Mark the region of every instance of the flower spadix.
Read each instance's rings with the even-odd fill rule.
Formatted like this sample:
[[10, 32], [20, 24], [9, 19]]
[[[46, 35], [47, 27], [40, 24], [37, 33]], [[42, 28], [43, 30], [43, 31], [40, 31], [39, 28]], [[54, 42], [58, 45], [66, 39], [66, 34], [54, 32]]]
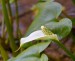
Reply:
[[29, 36], [22, 38], [21, 38], [20, 42], [20, 46], [21, 46], [26, 43], [30, 42], [34, 40], [50, 40], [48, 39], [54, 40], [58, 40], [58, 38], [56, 34], [52, 33], [49, 29], [44, 26], [41, 26], [41, 30], [39, 30], [32, 32]]

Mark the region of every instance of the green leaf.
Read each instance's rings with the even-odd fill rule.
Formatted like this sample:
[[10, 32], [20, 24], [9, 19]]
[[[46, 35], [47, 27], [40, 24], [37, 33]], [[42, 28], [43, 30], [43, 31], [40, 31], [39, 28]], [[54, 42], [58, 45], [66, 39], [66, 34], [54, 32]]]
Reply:
[[45, 24], [46, 27], [50, 29], [53, 33], [57, 34], [58, 38], [61, 39], [67, 36], [70, 32], [72, 27], [72, 23], [70, 19], [66, 18], [65, 18], [63, 19], [62, 19], [58, 22], [56, 21]]
[[[32, 57], [26, 57], [26, 58], [21, 59], [21, 61], [48, 61], [48, 57], [45, 54], [42, 54], [42, 56], [41, 57], [34, 57], [32, 56]], [[8, 61], [15, 61], [13, 58], [8, 60]], [[17, 61], [17, 60], [16, 61]]]
[[14, 57], [12, 57], [12, 58], [7, 61], [14, 61]]
[[[28, 59], [28, 61], [30, 60], [28, 58], [32, 59], [33, 56], [35, 60], [39, 57], [41, 52], [45, 49], [47, 48], [50, 43], [51, 42], [41, 42], [43, 43], [39, 43], [28, 48], [21, 53], [16, 57], [11, 60], [11, 59], [7, 61], [22, 61], [26, 60], [27, 61], [26, 59]], [[36, 57], [36, 58], [35, 59], [35, 57]]]
[[42, 54], [40, 61], [48, 61], [48, 57], [44, 54]]
[[[32, 23], [30, 26], [26, 34], [27, 37], [30, 33], [34, 32], [35, 30], [39, 30], [41, 26], [43, 25], [49, 28], [54, 33], [57, 34], [58, 38], [61, 39], [65, 37], [69, 34], [70, 31], [71, 31], [71, 28], [72, 28], [72, 22], [70, 21], [70, 19], [67, 18], [65, 18], [61, 20], [58, 23], [57, 20], [55, 20], [55, 19], [57, 19], [60, 14], [62, 10], [62, 6], [59, 3], [56, 3], [56, 2], [45, 2], [40, 4], [40, 3], [36, 5], [36, 6], [39, 10], [38, 14], [35, 17], [34, 21]], [[53, 19], [54, 19], [54, 20]], [[36, 25], [36, 26], [35, 26]]]
[[41, 26], [52, 21], [53, 19], [57, 18], [60, 14], [62, 10], [62, 7], [59, 3], [55, 2], [45, 2], [43, 3], [38, 3], [36, 6], [36, 7], [38, 10], [39, 11], [37, 15], [36, 15], [34, 20], [30, 26], [26, 34], [27, 37], [30, 33], [31, 33], [39, 29], [40, 29]]
[[[35, 61], [39, 61], [39, 58], [35, 57], [25, 57], [27, 58], [22, 58], [21, 61]], [[21, 60], [14, 60], [14, 58], [7, 60], [10, 61], [19, 61]]]
[[39, 61], [39, 58], [37, 57], [25, 57], [27, 58], [23, 58], [20, 60], [14, 60], [17, 61]]

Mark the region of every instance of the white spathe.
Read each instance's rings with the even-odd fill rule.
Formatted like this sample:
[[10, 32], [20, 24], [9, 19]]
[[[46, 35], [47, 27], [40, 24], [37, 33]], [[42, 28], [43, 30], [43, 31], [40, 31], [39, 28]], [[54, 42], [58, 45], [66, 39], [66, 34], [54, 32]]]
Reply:
[[38, 30], [33, 32], [27, 37], [21, 38], [20, 42], [20, 46], [21, 45], [28, 42], [38, 39], [45, 36], [43, 32], [40, 30]]
[[20, 42], [20, 46], [26, 43], [30, 42], [34, 40], [40, 39], [41, 40], [48, 40], [46, 39], [58, 40], [58, 38], [56, 34], [49, 35], [45, 35], [42, 31], [43, 30], [38, 30], [33, 32], [27, 37], [21, 38]]

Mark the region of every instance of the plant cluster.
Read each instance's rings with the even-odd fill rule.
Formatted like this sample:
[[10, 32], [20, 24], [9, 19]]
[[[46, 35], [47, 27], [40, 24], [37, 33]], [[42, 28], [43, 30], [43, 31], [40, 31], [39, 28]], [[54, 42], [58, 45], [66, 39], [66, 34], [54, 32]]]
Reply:
[[[12, 14], [10, 4], [12, 2], [15, 2], [16, 10], [16, 15], [17, 31], [17, 35], [19, 36], [20, 31], [18, 26], [19, 26], [18, 10], [17, 0], [15, 0], [10, 2], [9, 0], [7, 3], [9, 12], [9, 16], [8, 13], [6, 5], [5, 0], [1, 0], [3, 13], [4, 19], [5, 25], [6, 23], [7, 30], [9, 37], [8, 36], [9, 42], [9, 44], [11, 49], [13, 53], [13, 57], [12, 58], [8, 60], [9, 57], [7, 53], [1, 44], [0, 42], [0, 54], [1, 53], [4, 60], [5, 61], [48, 61], [48, 56], [44, 53], [43, 52], [51, 43], [52, 42], [56, 43], [58, 46], [62, 48], [73, 61], [75, 61], [75, 56], [62, 44], [60, 40], [64, 38], [71, 32], [72, 26], [72, 21], [68, 18], [59, 18], [63, 16], [59, 15], [63, 12], [61, 11], [64, 11], [64, 7], [60, 4], [59, 3], [54, 1], [55, 0], [39, 0], [39, 2], [32, 7], [31, 10], [34, 11], [34, 15], [35, 17], [32, 23], [28, 29], [28, 30], [25, 35], [25, 37], [20, 39], [20, 47], [17, 46], [14, 40], [13, 31], [13, 26], [12, 22], [13, 22], [12, 18]], [[35, 42], [35, 44], [33, 43], [31, 42]], [[17, 51], [21, 51], [20, 53]], [[2, 41], [0, 40], [1, 43]], [[40, 41], [41, 40], [43, 41]], [[17, 57], [14, 57], [15, 56]]]

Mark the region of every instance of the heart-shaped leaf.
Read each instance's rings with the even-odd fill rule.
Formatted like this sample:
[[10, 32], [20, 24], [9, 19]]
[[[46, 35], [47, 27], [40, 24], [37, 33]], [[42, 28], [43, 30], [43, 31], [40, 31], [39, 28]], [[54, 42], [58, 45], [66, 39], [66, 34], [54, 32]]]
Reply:
[[[28, 57], [24, 58], [24, 56], [21, 60], [22, 61], [40, 61], [40, 59], [36, 57]], [[13, 58], [8, 60], [9, 61], [20, 61], [20, 60], [16, 60]]]
[[55, 20], [52, 19], [56, 19], [58, 17], [62, 10], [62, 6], [58, 3], [54, 2], [46, 2], [42, 3], [40, 5], [40, 3], [35, 6], [39, 9], [39, 11], [34, 20], [30, 26], [26, 34], [27, 37], [28, 35], [36, 30], [39, 30], [42, 25], [44, 25], [50, 29], [51, 29], [51, 31], [55, 33], [56, 35], [57, 33], [58, 38], [61, 39], [67, 36], [71, 30], [72, 26], [72, 21], [71, 23], [70, 19], [66, 18], [63, 19], [58, 22]]
[[[27, 58], [23, 57], [21, 60], [22, 61], [48, 61], [48, 57], [44, 54], [42, 54], [41, 57], [36, 57], [30, 56], [32, 57], [25, 57]], [[10, 61], [18, 61], [18, 60], [14, 60], [14, 58], [7, 60]], [[19, 60], [19, 61], [20, 61], [20, 60]]]
[[[36, 61], [38, 57], [39, 58], [41, 52], [48, 47], [49, 44], [50, 44], [50, 42], [42, 42], [42, 43], [39, 43], [30, 47], [25, 50], [20, 54], [16, 57], [7, 61], [24, 61], [25, 60], [27, 61], [26, 59], [28, 59], [28, 61], [31, 59], [32, 60], [32, 57], [34, 60], [33, 61]], [[25, 58], [27, 58], [25, 59]], [[28, 59], [29, 58], [29, 59]]]
[[57, 18], [60, 14], [62, 10], [62, 7], [59, 3], [55, 2], [51, 2], [47, 1], [49, 2], [39, 3], [37, 4], [36, 7], [38, 11], [38, 14], [36, 15], [34, 20], [30, 26], [26, 34], [27, 37], [30, 33], [31, 33], [39, 29], [40, 29], [41, 26], [52, 21], [53, 19]]
[[71, 30], [72, 26], [72, 23], [70, 19], [66, 18], [63, 19], [61, 19], [58, 23], [57, 21], [46, 23], [48, 24], [45, 24], [46, 27], [50, 29], [53, 33], [57, 34], [57, 35], [59, 39], [59, 40], [67, 36]]

